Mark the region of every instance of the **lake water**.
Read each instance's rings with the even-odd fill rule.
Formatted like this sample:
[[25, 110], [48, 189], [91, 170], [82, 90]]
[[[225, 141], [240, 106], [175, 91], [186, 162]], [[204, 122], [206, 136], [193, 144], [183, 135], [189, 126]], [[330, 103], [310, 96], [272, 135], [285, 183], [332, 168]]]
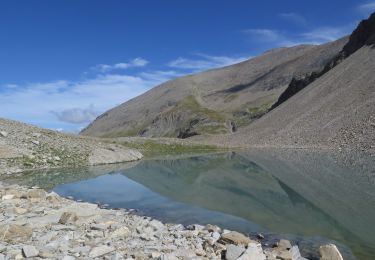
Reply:
[[8, 182], [39, 186], [49, 190], [53, 190], [63, 196], [72, 196], [83, 201], [104, 203], [113, 208], [130, 208], [139, 210], [139, 214], [143, 214], [157, 218], [165, 222], [188, 224], [197, 223], [204, 224], [208, 223], [254, 235], [258, 232], [265, 234], [269, 244], [281, 237], [286, 237], [299, 244], [305, 257], [316, 258], [319, 244], [332, 242], [338, 245], [346, 259], [374, 259], [375, 253], [375, 186], [374, 169], [369, 158], [338, 157], [327, 153], [286, 150], [282, 151], [253, 150], [220, 154], [201, 155], [182, 158], [167, 158], [141, 161], [137, 163], [88, 168], [41, 171], [13, 177]]

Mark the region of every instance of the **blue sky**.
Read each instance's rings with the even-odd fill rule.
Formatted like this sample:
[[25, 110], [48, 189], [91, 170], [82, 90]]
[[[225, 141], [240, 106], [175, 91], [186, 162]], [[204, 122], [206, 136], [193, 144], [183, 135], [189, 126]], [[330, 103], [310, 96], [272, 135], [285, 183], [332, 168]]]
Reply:
[[271, 48], [308, 43], [317, 44], [333, 40], [350, 33], [361, 19], [367, 18], [370, 13], [375, 10], [375, 1], [368, 1], [274, 0], [253, 1], [245, 0], [226, 1], [212, 0], [162, 0], [158, 1], [140, 0], [134, 1], [96, 0], [35, 1], [4, 0], [0, 2], [0, 117], [10, 118], [48, 128], [75, 132], [85, 126], [99, 114], [167, 80], [187, 74], [235, 63], [260, 54]]

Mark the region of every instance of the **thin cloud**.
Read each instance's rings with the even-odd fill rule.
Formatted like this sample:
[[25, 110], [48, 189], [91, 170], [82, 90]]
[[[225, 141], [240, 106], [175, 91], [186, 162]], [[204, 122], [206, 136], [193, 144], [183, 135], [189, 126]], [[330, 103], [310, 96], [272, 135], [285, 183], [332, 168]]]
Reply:
[[289, 13], [280, 13], [279, 16], [280, 17], [293, 23], [300, 26], [305, 26], [307, 24], [307, 20], [301, 15], [297, 13], [291, 12]]
[[130, 68], [139, 67], [143, 67], [145, 66], [150, 62], [145, 59], [138, 57], [126, 63], [119, 63], [111, 65], [105, 64], [101, 64], [97, 65], [92, 68], [93, 70], [103, 72], [101, 73], [109, 72], [115, 70], [125, 70]]
[[374, 12], [375, 10], [375, 2], [368, 2], [363, 4], [362, 4], [357, 7], [358, 11], [360, 11], [362, 14], [367, 15], [368, 15]]
[[94, 105], [90, 105], [89, 107], [85, 108], [74, 108], [66, 109], [62, 111], [51, 111], [52, 114], [56, 115], [56, 116], [60, 121], [74, 124], [78, 124], [89, 123], [95, 119], [100, 113], [100, 112], [95, 109]]
[[347, 26], [343, 27], [324, 27], [318, 28], [308, 32], [302, 34], [303, 38], [310, 42], [322, 43], [336, 40], [337, 39], [349, 34], [353, 29], [353, 27], [351, 26]]
[[250, 57], [241, 57], [219, 56], [213, 56], [205, 54], [199, 53], [195, 53], [196, 58], [188, 58], [180, 57], [174, 60], [170, 61], [167, 65], [173, 68], [193, 70], [198, 71], [206, 70], [214, 68], [222, 67], [238, 63], [244, 61]]
[[319, 27], [312, 30], [300, 33], [286, 33], [275, 30], [269, 29], [248, 29], [243, 31], [250, 41], [262, 43], [268, 48], [283, 47], [288, 47], [295, 46], [301, 44], [320, 44], [335, 40], [350, 34], [355, 27], [355, 23], [353, 23], [348, 25], [339, 27], [333, 27], [327, 26], [323, 27]]

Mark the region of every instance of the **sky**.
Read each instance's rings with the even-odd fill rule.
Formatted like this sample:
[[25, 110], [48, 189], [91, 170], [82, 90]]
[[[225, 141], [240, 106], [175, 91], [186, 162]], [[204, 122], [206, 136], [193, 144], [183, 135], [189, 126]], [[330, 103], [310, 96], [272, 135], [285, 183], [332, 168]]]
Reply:
[[258, 55], [271, 48], [294, 46], [298, 44], [319, 44], [337, 39], [352, 32], [360, 20], [368, 17], [375, 9], [375, 1], [348, 0], [344, 1], [334, 0], [272, 0], [253, 1], [245, 0], [153, 0], [122, 1], [118, 0], [22, 0], [1, 0], [0, 5], [0, 117], [12, 119], [59, 131], [78, 132], [100, 114], [168, 80], [185, 75], [236, 63]]

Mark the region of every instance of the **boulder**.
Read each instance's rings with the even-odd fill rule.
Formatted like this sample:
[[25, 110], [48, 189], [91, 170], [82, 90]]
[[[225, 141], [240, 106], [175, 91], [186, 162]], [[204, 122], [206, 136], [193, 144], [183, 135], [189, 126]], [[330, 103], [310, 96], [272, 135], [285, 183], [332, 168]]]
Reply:
[[266, 257], [262, 249], [261, 244], [254, 242], [250, 243], [249, 243], [247, 248], [246, 251], [236, 260], [266, 260]]
[[228, 260], [235, 260], [240, 257], [245, 250], [245, 248], [243, 247], [230, 244], [230, 245], [227, 246], [225, 257]]
[[24, 246], [23, 246], [22, 250], [24, 257], [29, 258], [35, 257], [38, 256], [39, 252], [34, 246], [26, 245]]
[[77, 217], [76, 213], [72, 212], [64, 212], [61, 216], [59, 221], [58, 223], [63, 225], [70, 224], [74, 224], [78, 219], [78, 215]]
[[343, 260], [343, 258], [341, 254], [337, 248], [334, 244], [330, 244], [326, 245], [320, 246], [319, 251], [321, 257], [319, 258], [322, 260]]
[[222, 234], [222, 235], [219, 241], [225, 244], [246, 245], [253, 241], [252, 240], [244, 235], [238, 232], [234, 231], [230, 231], [230, 232]]
[[280, 249], [284, 250], [288, 250], [292, 248], [291, 242], [288, 240], [282, 239], [277, 243], [277, 247]]

